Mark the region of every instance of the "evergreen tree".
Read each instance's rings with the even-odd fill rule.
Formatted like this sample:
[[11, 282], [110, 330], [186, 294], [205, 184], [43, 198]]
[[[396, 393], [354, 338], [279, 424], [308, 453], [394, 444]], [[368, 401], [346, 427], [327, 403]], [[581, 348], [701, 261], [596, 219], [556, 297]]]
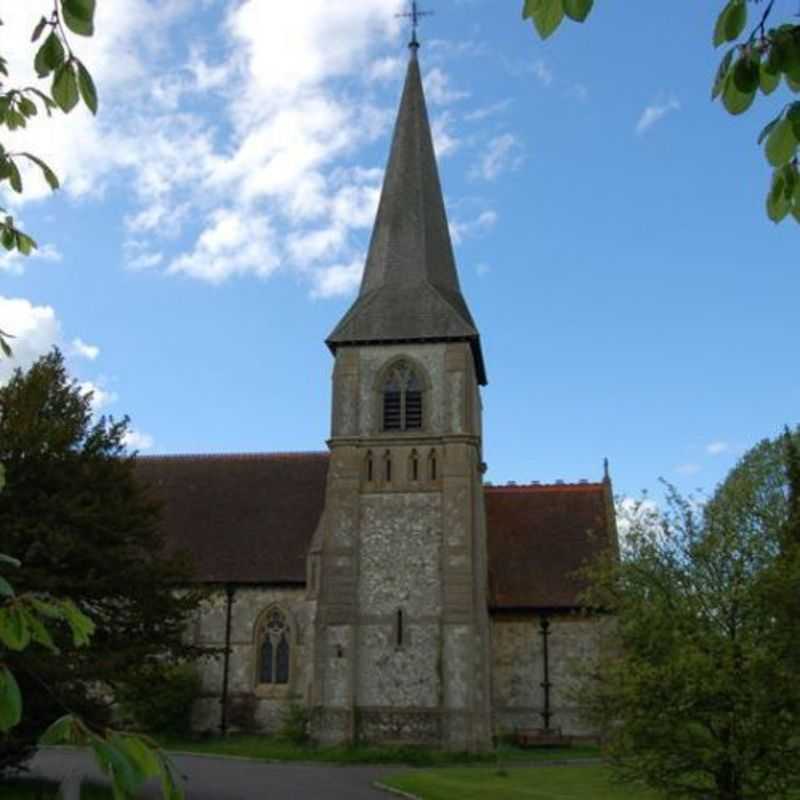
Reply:
[[96, 630], [89, 647], [75, 648], [66, 635], [58, 644], [62, 653], [56, 657], [38, 647], [2, 655], [20, 681], [27, 706], [23, 724], [9, 734], [17, 741], [29, 742], [67, 709], [81, 713], [89, 723], [105, 724], [116, 690], [130, 681], [133, 674], [195, 655], [181, 636], [200, 599], [195, 592], [175, 590], [186, 585], [190, 575], [185, 559], [165, 555], [158, 524], [159, 510], [135, 479], [133, 458], [126, 453], [124, 443], [128, 420], [92, 419], [89, 395], [67, 376], [62, 355], [55, 349], [38, 360], [25, 374], [19, 369], [0, 391], [0, 461], [6, 468], [7, 484], [0, 498], [0, 551], [19, 560], [22, 565], [13, 576], [17, 592], [36, 591], [71, 600], [95, 622]]
[[608, 734], [608, 753], [624, 778], [637, 779], [675, 798], [703, 797], [718, 800], [764, 800], [797, 796], [800, 780], [800, 542], [790, 534], [796, 521], [797, 455], [800, 430], [777, 440], [762, 442], [747, 453], [705, 504], [687, 500], [671, 490], [667, 512], [637, 516], [625, 536], [620, 560], [611, 559], [591, 570], [594, 586], [590, 602], [615, 614], [607, 649], [585, 687], [582, 700]]

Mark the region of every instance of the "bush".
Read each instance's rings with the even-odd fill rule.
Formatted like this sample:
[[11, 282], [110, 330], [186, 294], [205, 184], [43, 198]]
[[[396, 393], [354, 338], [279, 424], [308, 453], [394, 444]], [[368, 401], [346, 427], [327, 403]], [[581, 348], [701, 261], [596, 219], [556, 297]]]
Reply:
[[199, 677], [194, 668], [187, 664], [172, 665], [157, 663], [150, 663], [129, 673], [117, 688], [116, 697], [121, 715], [136, 727], [153, 733], [177, 735], [188, 735], [191, 730], [191, 715], [193, 703], [200, 695], [201, 686]]
[[308, 708], [301, 704], [293, 701], [285, 710], [282, 715], [282, 723], [279, 735], [280, 737], [297, 745], [301, 745], [306, 744], [309, 740], [310, 712]]

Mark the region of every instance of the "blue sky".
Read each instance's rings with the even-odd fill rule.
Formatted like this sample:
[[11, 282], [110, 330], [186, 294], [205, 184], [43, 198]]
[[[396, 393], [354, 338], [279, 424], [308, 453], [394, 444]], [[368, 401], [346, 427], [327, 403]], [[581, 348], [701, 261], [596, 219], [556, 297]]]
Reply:
[[[481, 330], [490, 384], [484, 392], [487, 478], [494, 482], [599, 479], [607, 455], [617, 491], [632, 496], [666, 478], [685, 490], [713, 486], [748, 446], [799, 420], [797, 227], [791, 220], [776, 228], [762, 211], [769, 170], [754, 140], [786, 97], [772, 96], [738, 119], [708, 100], [718, 56], [710, 42], [717, 4], [599, 3], [586, 26], [567, 25], [545, 44], [520, 19], [521, 0], [429, 0], [436, 14], [421, 25], [421, 60], [462, 286]], [[50, 160], [64, 182], [55, 196], [32, 174], [23, 199], [5, 198], [41, 246], [38, 258], [0, 260], [0, 320], [18, 336], [16, 363], [24, 365], [55, 343], [63, 348], [75, 377], [94, 389], [99, 412], [132, 416], [133, 445], [148, 453], [319, 450], [328, 434], [331, 357], [322, 342], [353, 299], [363, 262], [406, 62], [407, 27], [393, 16], [406, 5], [400, 0], [308, 0], [302, 3], [100, 0], [95, 39], [73, 42], [96, 78], [102, 104], [96, 120], [81, 110], [55, 122], [39, 120], [19, 143]], [[46, 2], [4, 11], [4, 51], [21, 77], [32, 59], [26, 36]]]

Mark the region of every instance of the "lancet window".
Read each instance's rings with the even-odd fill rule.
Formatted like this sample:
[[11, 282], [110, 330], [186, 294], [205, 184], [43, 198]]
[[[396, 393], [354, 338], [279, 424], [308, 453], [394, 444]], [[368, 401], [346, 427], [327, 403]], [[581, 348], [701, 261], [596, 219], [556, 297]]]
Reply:
[[383, 429], [387, 431], [395, 431], [418, 430], [422, 428], [422, 382], [412, 367], [405, 360], [395, 363], [386, 378], [383, 388]]
[[259, 682], [263, 684], [285, 684], [289, 683], [290, 663], [290, 627], [285, 613], [280, 609], [276, 607], [269, 610], [261, 624], [260, 637], [260, 644]]

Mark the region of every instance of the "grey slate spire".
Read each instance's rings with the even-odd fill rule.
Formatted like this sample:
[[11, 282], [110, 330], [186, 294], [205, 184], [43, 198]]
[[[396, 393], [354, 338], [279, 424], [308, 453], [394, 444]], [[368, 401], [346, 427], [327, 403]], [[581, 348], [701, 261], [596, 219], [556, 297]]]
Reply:
[[372, 343], [436, 341], [467, 341], [471, 344], [479, 383], [484, 386], [487, 382], [478, 332], [460, 289], [437, 168], [417, 57], [417, 44], [412, 42], [407, 73], [381, 196], [359, 294], [356, 300], [326, 341], [332, 352], [342, 346]]

